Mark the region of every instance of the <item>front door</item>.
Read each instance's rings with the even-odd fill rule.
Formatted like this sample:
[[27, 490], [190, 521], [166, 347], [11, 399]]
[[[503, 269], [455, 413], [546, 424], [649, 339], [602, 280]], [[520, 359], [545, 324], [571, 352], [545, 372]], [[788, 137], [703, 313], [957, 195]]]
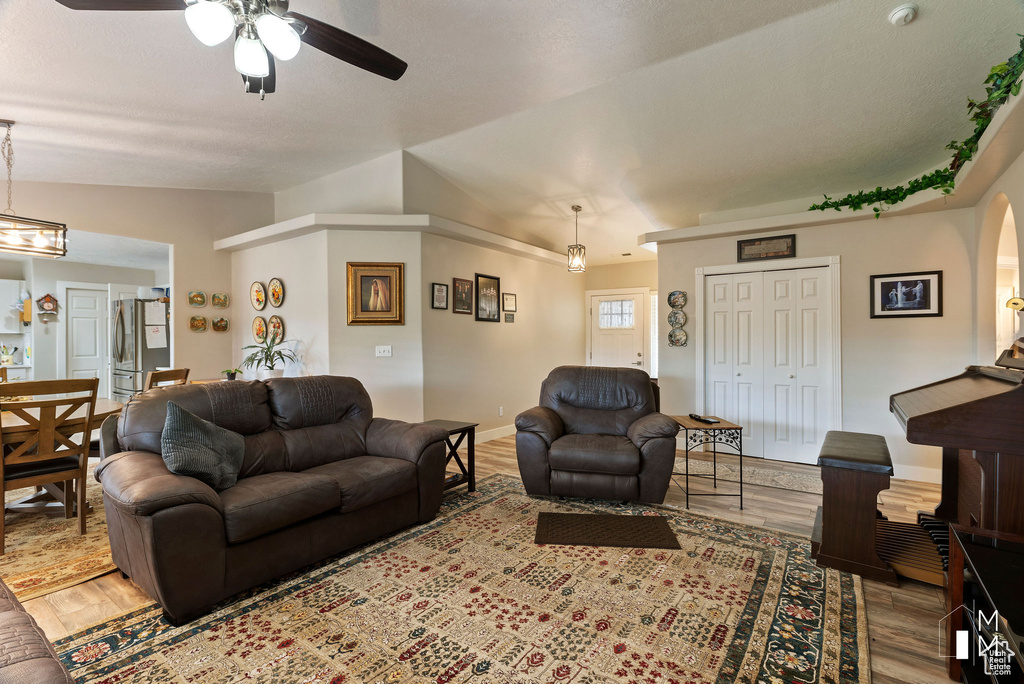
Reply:
[[645, 348], [646, 317], [644, 303], [645, 295], [641, 293], [631, 294], [594, 295], [591, 299], [591, 352], [588, 366], [627, 367], [639, 368], [649, 373], [649, 365]]
[[67, 304], [65, 314], [67, 318], [66, 373], [68, 378], [100, 378], [98, 396], [108, 397], [107, 300], [107, 292], [105, 288], [101, 290], [69, 288], [67, 292]]

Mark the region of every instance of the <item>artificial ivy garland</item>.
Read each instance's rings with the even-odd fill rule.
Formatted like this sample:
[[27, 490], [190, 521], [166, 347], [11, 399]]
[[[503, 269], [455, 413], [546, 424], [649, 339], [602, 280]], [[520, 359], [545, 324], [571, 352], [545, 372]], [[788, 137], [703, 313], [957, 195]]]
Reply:
[[970, 119], [976, 126], [974, 133], [962, 142], [953, 141], [945, 148], [955, 151], [949, 167], [936, 170], [909, 181], [906, 187], [901, 185], [890, 188], [877, 187], [874, 191], [863, 191], [835, 200], [825, 195], [825, 201], [811, 206], [809, 210], [825, 210], [831, 208], [839, 211], [845, 206], [857, 211], [868, 205], [874, 205], [873, 210], [877, 219], [883, 210], [882, 205], [894, 205], [923, 190], [935, 188], [948, 195], [954, 190], [954, 180], [957, 173], [977, 153], [979, 141], [999, 108], [1012, 95], [1016, 96], [1021, 91], [1021, 78], [1024, 71], [1024, 35], [1018, 34], [1021, 39], [1020, 50], [1005, 62], [994, 67], [985, 81], [987, 98], [980, 102], [968, 98], [968, 111], [971, 115]]

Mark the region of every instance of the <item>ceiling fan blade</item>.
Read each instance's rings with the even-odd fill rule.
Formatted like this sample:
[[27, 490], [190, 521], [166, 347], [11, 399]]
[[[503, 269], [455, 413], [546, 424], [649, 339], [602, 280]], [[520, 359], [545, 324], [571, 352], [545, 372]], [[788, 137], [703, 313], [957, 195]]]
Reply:
[[244, 83], [248, 84], [247, 92], [254, 94], [260, 94], [261, 88], [264, 94], [274, 93], [276, 89], [276, 66], [274, 57], [268, 51], [269, 69], [269, 75], [263, 78], [253, 77], [242, 75], [242, 79]]
[[186, 6], [184, 0], [55, 0], [60, 4], [72, 10], [117, 11], [148, 11], [183, 10]]
[[302, 21], [308, 27], [301, 37], [303, 42], [334, 57], [381, 76], [397, 81], [405, 72], [408, 67], [407, 63], [382, 49], [345, 31], [298, 13], [288, 12], [284, 16]]

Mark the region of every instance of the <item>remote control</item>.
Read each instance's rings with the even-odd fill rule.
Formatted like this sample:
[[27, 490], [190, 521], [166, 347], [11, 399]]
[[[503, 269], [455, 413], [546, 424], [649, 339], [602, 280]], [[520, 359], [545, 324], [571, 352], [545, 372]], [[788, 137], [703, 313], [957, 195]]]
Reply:
[[713, 418], [706, 418], [699, 415], [700, 414], [690, 413], [689, 417], [694, 420], [708, 424], [715, 424], [721, 422]]

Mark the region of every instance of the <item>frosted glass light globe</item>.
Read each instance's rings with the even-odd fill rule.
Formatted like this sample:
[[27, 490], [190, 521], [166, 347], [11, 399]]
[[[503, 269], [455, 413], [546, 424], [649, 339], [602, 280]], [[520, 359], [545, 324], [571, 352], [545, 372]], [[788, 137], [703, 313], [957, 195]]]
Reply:
[[269, 76], [269, 61], [267, 53], [259, 39], [247, 38], [243, 35], [239, 35], [234, 45], [234, 61], [236, 70], [241, 74], [256, 78], [261, 78]]
[[284, 61], [290, 60], [298, 53], [301, 43], [300, 37], [289, 22], [271, 13], [264, 13], [256, 19], [256, 28], [260, 38], [268, 50], [278, 59]]
[[186, 22], [192, 32], [199, 41], [208, 46], [214, 46], [223, 42], [231, 36], [235, 28], [235, 22], [233, 13], [226, 5], [209, 0], [201, 0], [185, 9]]

